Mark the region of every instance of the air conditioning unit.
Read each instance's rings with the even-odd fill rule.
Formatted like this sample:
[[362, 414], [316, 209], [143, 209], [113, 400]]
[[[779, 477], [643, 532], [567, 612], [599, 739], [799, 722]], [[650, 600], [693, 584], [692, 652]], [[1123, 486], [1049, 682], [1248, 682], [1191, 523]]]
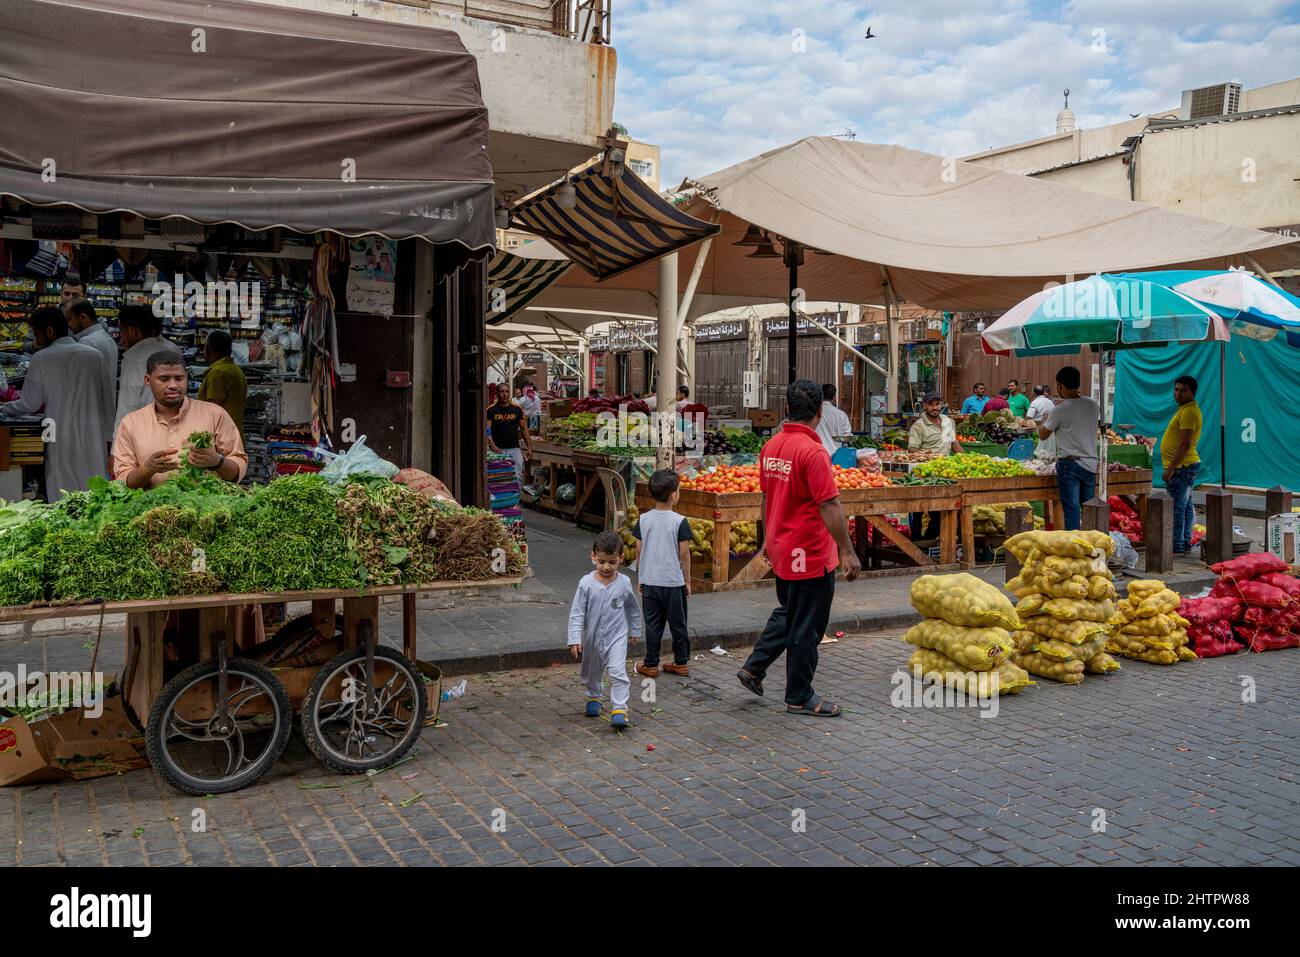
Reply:
[[1192, 120], [1210, 118], [1234, 114], [1240, 111], [1242, 87], [1240, 83], [1224, 83], [1183, 92], [1179, 115], [1182, 120]]

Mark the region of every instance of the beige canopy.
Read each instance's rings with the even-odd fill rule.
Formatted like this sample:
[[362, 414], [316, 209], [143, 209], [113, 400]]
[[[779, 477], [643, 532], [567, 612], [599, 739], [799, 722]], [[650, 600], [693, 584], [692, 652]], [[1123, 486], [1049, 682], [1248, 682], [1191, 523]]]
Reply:
[[[750, 258], [753, 248], [733, 245], [751, 224], [809, 246], [797, 277], [807, 299], [864, 303], [885, 302], [887, 282], [895, 299], [938, 309], [1007, 309], [1047, 283], [1104, 271], [1130, 271], [1156, 267], [1223, 268], [1255, 262], [1272, 271], [1300, 266], [1300, 245], [1285, 236], [1226, 224], [899, 147], [812, 136], [683, 185], [697, 191], [678, 207], [702, 220], [720, 216], [721, 233], [712, 240], [690, 311], [694, 317], [728, 306], [786, 299], [790, 273], [780, 258]], [[601, 282], [573, 269], [535, 301], [534, 306], [564, 306], [654, 315], [657, 268], [652, 262]], [[679, 289], [686, 289], [701, 244], [679, 252]]]

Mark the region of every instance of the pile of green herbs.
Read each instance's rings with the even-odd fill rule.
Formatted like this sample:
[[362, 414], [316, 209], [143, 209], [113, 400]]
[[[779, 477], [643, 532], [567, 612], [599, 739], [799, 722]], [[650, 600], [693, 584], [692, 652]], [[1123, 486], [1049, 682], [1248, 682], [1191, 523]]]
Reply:
[[475, 555], [443, 557], [461, 580], [471, 568], [480, 579], [502, 574], [477, 554], [501, 546], [513, 551], [506, 568], [517, 573], [521, 562], [503, 525], [493, 518], [496, 529], [481, 530], [463, 542], [457, 515], [470, 511], [474, 527], [483, 521], [476, 511], [438, 505], [424, 495], [376, 476], [357, 476], [339, 485], [313, 474], [286, 475], [251, 489], [223, 481], [208, 470], [181, 468], [173, 478], [151, 489], [129, 489], [122, 483], [92, 478], [88, 491], [68, 494], [56, 504], [0, 502], [0, 605], [101, 600], [114, 601], [216, 593], [276, 592], [389, 584], [420, 584], [437, 580], [438, 523], [445, 520], [452, 544], [475, 549]]

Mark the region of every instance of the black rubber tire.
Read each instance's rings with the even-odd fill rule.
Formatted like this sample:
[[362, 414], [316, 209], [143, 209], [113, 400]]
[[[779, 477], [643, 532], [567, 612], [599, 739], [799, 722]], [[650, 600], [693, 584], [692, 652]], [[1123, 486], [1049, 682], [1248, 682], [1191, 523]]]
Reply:
[[374, 758], [352, 758], [339, 753], [326, 743], [316, 724], [316, 713], [319, 700], [330, 680], [342, 667], [365, 657], [365, 647], [356, 647], [343, 652], [322, 666], [302, 703], [300, 728], [303, 738], [309, 749], [324, 765], [344, 773], [356, 774], [389, 766], [404, 756], [414, 745], [419, 736], [425, 720], [427, 703], [423, 678], [418, 668], [400, 652], [385, 646], [375, 648], [375, 659], [382, 659], [404, 672], [413, 693], [415, 711], [409, 729], [395, 747]]
[[213, 659], [190, 666], [169, 681], [152, 705], [145, 733], [147, 753], [151, 765], [167, 783], [179, 791], [192, 795], [226, 793], [244, 788], [256, 782], [278, 761], [286, 746], [292, 727], [292, 707], [286, 689], [270, 670], [255, 662], [240, 658], [230, 658], [227, 663], [227, 673], [254, 679], [269, 689], [277, 723], [271, 744], [256, 761], [241, 771], [227, 778], [209, 779], [195, 777], [174, 764], [163, 741], [164, 720], [173, 705], [197, 679], [216, 676], [219, 662]]

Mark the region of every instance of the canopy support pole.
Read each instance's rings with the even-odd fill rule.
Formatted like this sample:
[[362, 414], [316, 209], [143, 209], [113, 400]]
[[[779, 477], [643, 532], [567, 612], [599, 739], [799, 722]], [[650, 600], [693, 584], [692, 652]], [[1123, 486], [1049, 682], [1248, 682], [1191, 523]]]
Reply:
[[674, 459], [676, 415], [675, 410], [675, 396], [677, 388], [676, 350], [678, 309], [677, 305], [678, 255], [675, 251], [658, 259], [658, 343], [667, 347], [656, 350], [658, 403], [656, 469], [672, 468]]
[[886, 374], [887, 392], [887, 412], [901, 412], [899, 401], [899, 377], [898, 334], [895, 310], [896, 300], [887, 269], [881, 264], [878, 268], [881, 274], [884, 294], [889, 355]]
[[788, 360], [788, 385], [792, 386], [797, 378], [797, 304], [799, 247], [793, 240], [787, 239], [785, 245], [785, 257], [789, 272], [788, 293], [788, 323], [787, 338]]
[[855, 356], [861, 359], [868, 365], [878, 371], [883, 375], [888, 376], [888, 370], [882, 367], [860, 350], [850, 341], [836, 332], [831, 328], [807, 313], [802, 313], [803, 318], [812, 325], [826, 333]]
[[1108, 502], [1107, 486], [1108, 438], [1106, 427], [1107, 418], [1105, 349], [1098, 349], [1099, 395], [1099, 436], [1100, 448], [1096, 496], [1103, 504]]
[[1220, 482], [1221, 489], [1226, 489], [1226, 371], [1227, 341], [1220, 341], [1219, 385], [1220, 397], [1220, 463], [1221, 467]]

